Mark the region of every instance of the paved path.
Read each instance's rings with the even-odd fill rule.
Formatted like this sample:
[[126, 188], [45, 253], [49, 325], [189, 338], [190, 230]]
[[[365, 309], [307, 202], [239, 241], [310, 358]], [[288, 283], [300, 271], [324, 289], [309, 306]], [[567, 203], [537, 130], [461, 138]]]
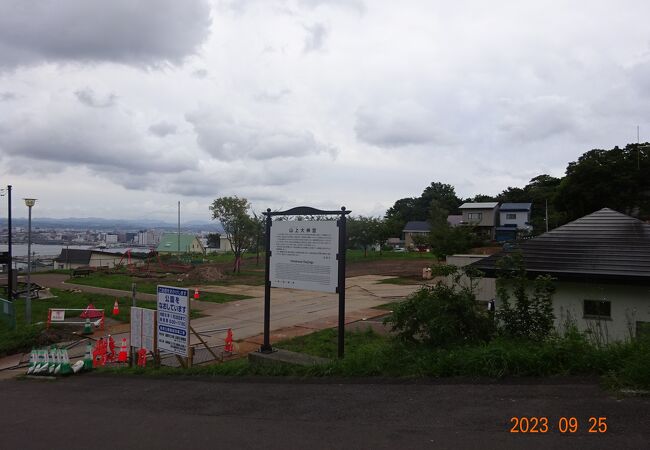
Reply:
[[[650, 441], [650, 398], [617, 398], [602, 391], [596, 384], [570, 379], [554, 384], [529, 380], [522, 384], [478, 384], [410, 382], [384, 383], [365, 380], [308, 380], [256, 378], [247, 380], [226, 378], [202, 379], [107, 377], [90, 374], [52, 382], [33, 380], [0, 382], [2, 448], [110, 450], [125, 448], [157, 449], [345, 449], [647, 449]], [[510, 418], [515, 417], [545, 416], [549, 421], [549, 431], [542, 434], [510, 433]], [[557, 424], [561, 417], [577, 417], [580, 429], [574, 434], [561, 434]], [[588, 434], [590, 416], [605, 417], [608, 428], [604, 434]]]
[[[272, 342], [285, 338], [310, 333], [317, 330], [336, 326], [338, 318], [338, 294], [333, 294], [279, 288], [272, 289], [271, 318]], [[263, 304], [264, 290], [262, 286], [234, 285], [236, 286], [199, 286], [201, 291], [248, 295], [254, 298], [219, 304], [210, 302], [192, 301], [192, 308], [200, 310], [205, 317], [192, 320], [192, 325], [197, 332], [231, 328], [236, 340], [251, 340], [255, 345], [260, 343], [260, 336], [263, 331]], [[351, 277], [346, 280], [346, 324], [384, 314], [385, 311], [372, 308], [406, 296], [418, 288], [418, 285], [402, 285], [382, 284], [377, 282], [390, 277], [371, 275]], [[129, 296], [130, 292], [111, 289], [64, 283], [69, 279], [67, 275], [53, 274], [34, 275], [35, 281], [43, 286], [64, 289], [78, 289], [83, 291], [110, 295]], [[210, 344], [223, 343], [225, 331], [203, 335], [204, 339]], [[155, 300], [155, 295], [138, 293], [137, 299]], [[197, 343], [198, 339], [193, 336], [192, 343]]]

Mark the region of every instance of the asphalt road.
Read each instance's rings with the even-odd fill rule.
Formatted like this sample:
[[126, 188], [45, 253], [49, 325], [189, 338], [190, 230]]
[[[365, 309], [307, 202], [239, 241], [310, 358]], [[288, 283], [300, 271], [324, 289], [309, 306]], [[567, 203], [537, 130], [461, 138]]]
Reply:
[[[337, 382], [330, 380], [309, 381], [284, 379], [153, 379], [90, 375], [56, 381], [16, 380], [0, 382], [1, 426], [0, 447], [4, 449], [203, 449], [381, 449], [440, 448], [599, 449], [650, 448], [650, 397], [617, 398], [592, 383], [569, 380], [555, 384], [454, 384], [426, 383]], [[510, 433], [512, 416], [547, 416], [549, 430], [545, 433]], [[580, 428], [575, 434], [558, 431], [560, 417], [576, 417]], [[608, 428], [605, 433], [588, 433], [590, 416], [605, 417]]]

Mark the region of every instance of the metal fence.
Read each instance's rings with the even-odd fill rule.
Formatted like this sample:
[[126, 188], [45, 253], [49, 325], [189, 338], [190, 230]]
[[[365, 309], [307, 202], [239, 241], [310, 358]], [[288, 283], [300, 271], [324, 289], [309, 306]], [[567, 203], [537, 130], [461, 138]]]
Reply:
[[5, 299], [0, 298], [0, 319], [9, 326], [9, 329], [14, 330], [16, 327], [16, 317], [15, 308], [12, 302]]

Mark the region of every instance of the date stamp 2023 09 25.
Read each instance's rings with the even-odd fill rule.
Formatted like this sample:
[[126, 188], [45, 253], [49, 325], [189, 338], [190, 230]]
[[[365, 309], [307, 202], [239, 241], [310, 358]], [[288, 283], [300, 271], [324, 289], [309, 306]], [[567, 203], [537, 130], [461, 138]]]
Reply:
[[[557, 421], [544, 416], [523, 416], [521, 417], [511, 417], [510, 422], [511, 426], [510, 433], [522, 433], [527, 434], [546, 433], [556, 431], [573, 434], [579, 432], [581, 429], [580, 421], [575, 417], [560, 417]], [[586, 429], [587, 433], [606, 433], [608, 428], [606, 417], [600, 417], [592, 416], [588, 418], [588, 423]]]

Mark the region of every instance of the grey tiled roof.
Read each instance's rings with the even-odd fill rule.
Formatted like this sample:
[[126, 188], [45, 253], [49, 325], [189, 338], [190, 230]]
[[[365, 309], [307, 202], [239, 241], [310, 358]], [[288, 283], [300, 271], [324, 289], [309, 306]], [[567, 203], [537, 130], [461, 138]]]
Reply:
[[530, 240], [521, 242], [512, 248], [494, 255], [472, 264], [473, 267], [483, 270], [489, 275], [495, 274], [498, 260], [505, 255], [517, 251], [521, 252], [527, 272], [531, 274], [550, 274], [560, 279], [589, 280], [613, 280], [633, 282], [650, 283], [650, 226], [636, 219], [607, 208], [602, 209]]
[[532, 203], [502, 203], [499, 209], [504, 212], [509, 211], [530, 211], [532, 206]]
[[430, 232], [431, 228], [431, 224], [427, 221], [408, 221], [404, 227], [403, 232]]

